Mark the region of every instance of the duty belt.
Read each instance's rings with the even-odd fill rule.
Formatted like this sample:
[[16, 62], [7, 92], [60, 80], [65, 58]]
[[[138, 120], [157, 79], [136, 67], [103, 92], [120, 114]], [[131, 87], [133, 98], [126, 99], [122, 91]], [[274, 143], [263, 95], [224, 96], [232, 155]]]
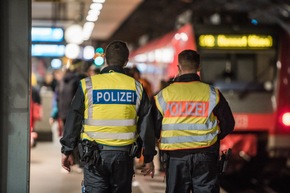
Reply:
[[110, 146], [98, 144], [98, 146], [99, 150], [104, 151], [124, 151], [128, 152], [131, 148], [132, 145], [122, 146]]

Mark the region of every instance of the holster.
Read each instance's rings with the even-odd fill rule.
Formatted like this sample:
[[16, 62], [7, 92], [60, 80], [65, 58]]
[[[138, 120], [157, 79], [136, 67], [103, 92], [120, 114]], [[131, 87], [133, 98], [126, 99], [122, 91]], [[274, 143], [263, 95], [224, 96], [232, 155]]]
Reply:
[[83, 140], [79, 142], [78, 147], [79, 151], [80, 161], [86, 164], [90, 167], [93, 167], [97, 165], [100, 156], [99, 153], [99, 149], [97, 143], [93, 141], [85, 140]]
[[220, 175], [224, 174], [228, 164], [228, 160], [231, 154], [231, 148], [230, 148], [227, 150], [222, 152], [219, 162], [219, 171]]
[[166, 151], [159, 150], [161, 151], [159, 151], [160, 157], [160, 162], [163, 169], [165, 169], [167, 166], [169, 158], [168, 152]]
[[131, 157], [135, 157], [139, 158], [141, 157], [143, 142], [141, 138], [139, 136], [136, 141], [136, 142], [133, 143], [129, 152], [129, 156]]

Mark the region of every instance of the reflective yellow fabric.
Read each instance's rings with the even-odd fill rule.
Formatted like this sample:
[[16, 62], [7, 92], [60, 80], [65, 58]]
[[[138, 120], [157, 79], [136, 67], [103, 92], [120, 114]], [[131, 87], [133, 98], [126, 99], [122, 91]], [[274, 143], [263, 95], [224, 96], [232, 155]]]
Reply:
[[106, 145], [117, 146], [122, 146], [132, 144], [136, 139], [136, 135], [137, 107], [141, 97], [142, 97], [142, 87], [132, 78], [121, 73], [111, 72], [112, 73], [100, 74], [81, 80], [81, 83], [85, 98], [84, 127], [84, 131], [81, 135], [82, 139], [94, 140], [98, 143]]
[[218, 121], [212, 112], [219, 100], [218, 90], [208, 85], [199, 81], [174, 83], [164, 89], [155, 96], [156, 105], [163, 116], [160, 149], [163, 150], [167, 150], [190, 149], [206, 147], [215, 143], [217, 139], [217, 135], [219, 131]]

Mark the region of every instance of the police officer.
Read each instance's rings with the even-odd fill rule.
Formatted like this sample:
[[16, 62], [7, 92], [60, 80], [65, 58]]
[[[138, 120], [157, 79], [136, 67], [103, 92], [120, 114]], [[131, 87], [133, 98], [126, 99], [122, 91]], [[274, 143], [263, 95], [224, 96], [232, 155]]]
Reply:
[[145, 167], [140, 171], [145, 175], [150, 175], [153, 179], [154, 173], [154, 165], [152, 161], [155, 154], [155, 139], [154, 130], [151, 113], [152, 106], [145, 91], [140, 83], [133, 78], [126, 75], [123, 69], [128, 60], [129, 52], [126, 43], [119, 41], [113, 41], [107, 47], [105, 51], [106, 67], [102, 69], [100, 74], [82, 79], [79, 87], [72, 102], [71, 106], [64, 129], [64, 134], [60, 141], [62, 145], [62, 167], [69, 171], [72, 163], [72, 151], [77, 145], [80, 136], [83, 145], [81, 153], [85, 157], [84, 174], [84, 184], [85, 192], [92, 193], [130, 193], [132, 189], [131, 185], [134, 172], [133, 163], [134, 156], [131, 151], [135, 148], [136, 141], [139, 135], [143, 142], [143, 152]]
[[219, 172], [218, 168], [219, 152], [219, 141], [232, 131], [235, 123], [230, 107], [220, 91], [212, 86], [201, 82], [197, 73], [199, 68], [200, 60], [200, 56], [196, 51], [190, 50], [185, 50], [178, 54], [178, 63], [179, 76], [168, 86], [162, 90], [154, 97], [155, 101], [155, 119], [156, 134], [160, 140], [159, 147], [163, 155], [167, 156], [166, 181], [166, 193], [187, 193], [191, 191], [195, 193], [210, 193], [219, 192], [219, 187], [218, 176]]

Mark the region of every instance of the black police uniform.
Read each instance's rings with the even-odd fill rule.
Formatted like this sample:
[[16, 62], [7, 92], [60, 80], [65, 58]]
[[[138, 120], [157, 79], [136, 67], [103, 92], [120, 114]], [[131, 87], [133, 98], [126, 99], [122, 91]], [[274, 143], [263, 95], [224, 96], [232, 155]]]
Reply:
[[[97, 164], [91, 169], [88, 164], [85, 164], [84, 169], [84, 183], [86, 192], [97, 193], [108, 193], [112, 192], [117, 193], [128, 193], [132, 191], [131, 185], [134, 172], [133, 157], [129, 156], [129, 152], [115, 149], [108, 151], [104, 150], [100, 147]], [[72, 102], [71, 106], [64, 129], [64, 134], [60, 141], [62, 146], [61, 152], [67, 155], [71, 154], [73, 150], [78, 144], [84, 118], [84, 95], [81, 87], [79, 87]], [[137, 129], [141, 138], [144, 142], [143, 147], [144, 162], [147, 163], [151, 162], [156, 153], [155, 148], [155, 143], [154, 126], [152, 120], [151, 110], [152, 106], [144, 89], [139, 110], [137, 113], [138, 116]], [[123, 68], [116, 66], [108, 66], [101, 71], [101, 74], [105, 73], [109, 73], [112, 71], [125, 74]]]
[[[195, 193], [206, 193], [210, 190], [210, 192], [219, 192], [218, 173], [219, 173], [218, 166], [220, 141], [234, 129], [235, 122], [230, 108], [222, 93], [219, 93], [220, 100], [213, 111], [214, 115], [219, 119], [219, 126], [221, 131], [218, 135], [218, 141], [214, 145], [205, 148], [181, 150], [167, 151], [165, 152], [168, 157], [166, 171], [166, 193], [187, 193], [191, 190]], [[159, 140], [162, 127], [162, 121], [163, 117], [155, 105], [153, 105], [154, 122], [156, 131], [155, 135]], [[174, 82], [183, 82], [200, 81], [200, 77], [195, 73], [193, 74], [185, 74], [178, 77]]]

